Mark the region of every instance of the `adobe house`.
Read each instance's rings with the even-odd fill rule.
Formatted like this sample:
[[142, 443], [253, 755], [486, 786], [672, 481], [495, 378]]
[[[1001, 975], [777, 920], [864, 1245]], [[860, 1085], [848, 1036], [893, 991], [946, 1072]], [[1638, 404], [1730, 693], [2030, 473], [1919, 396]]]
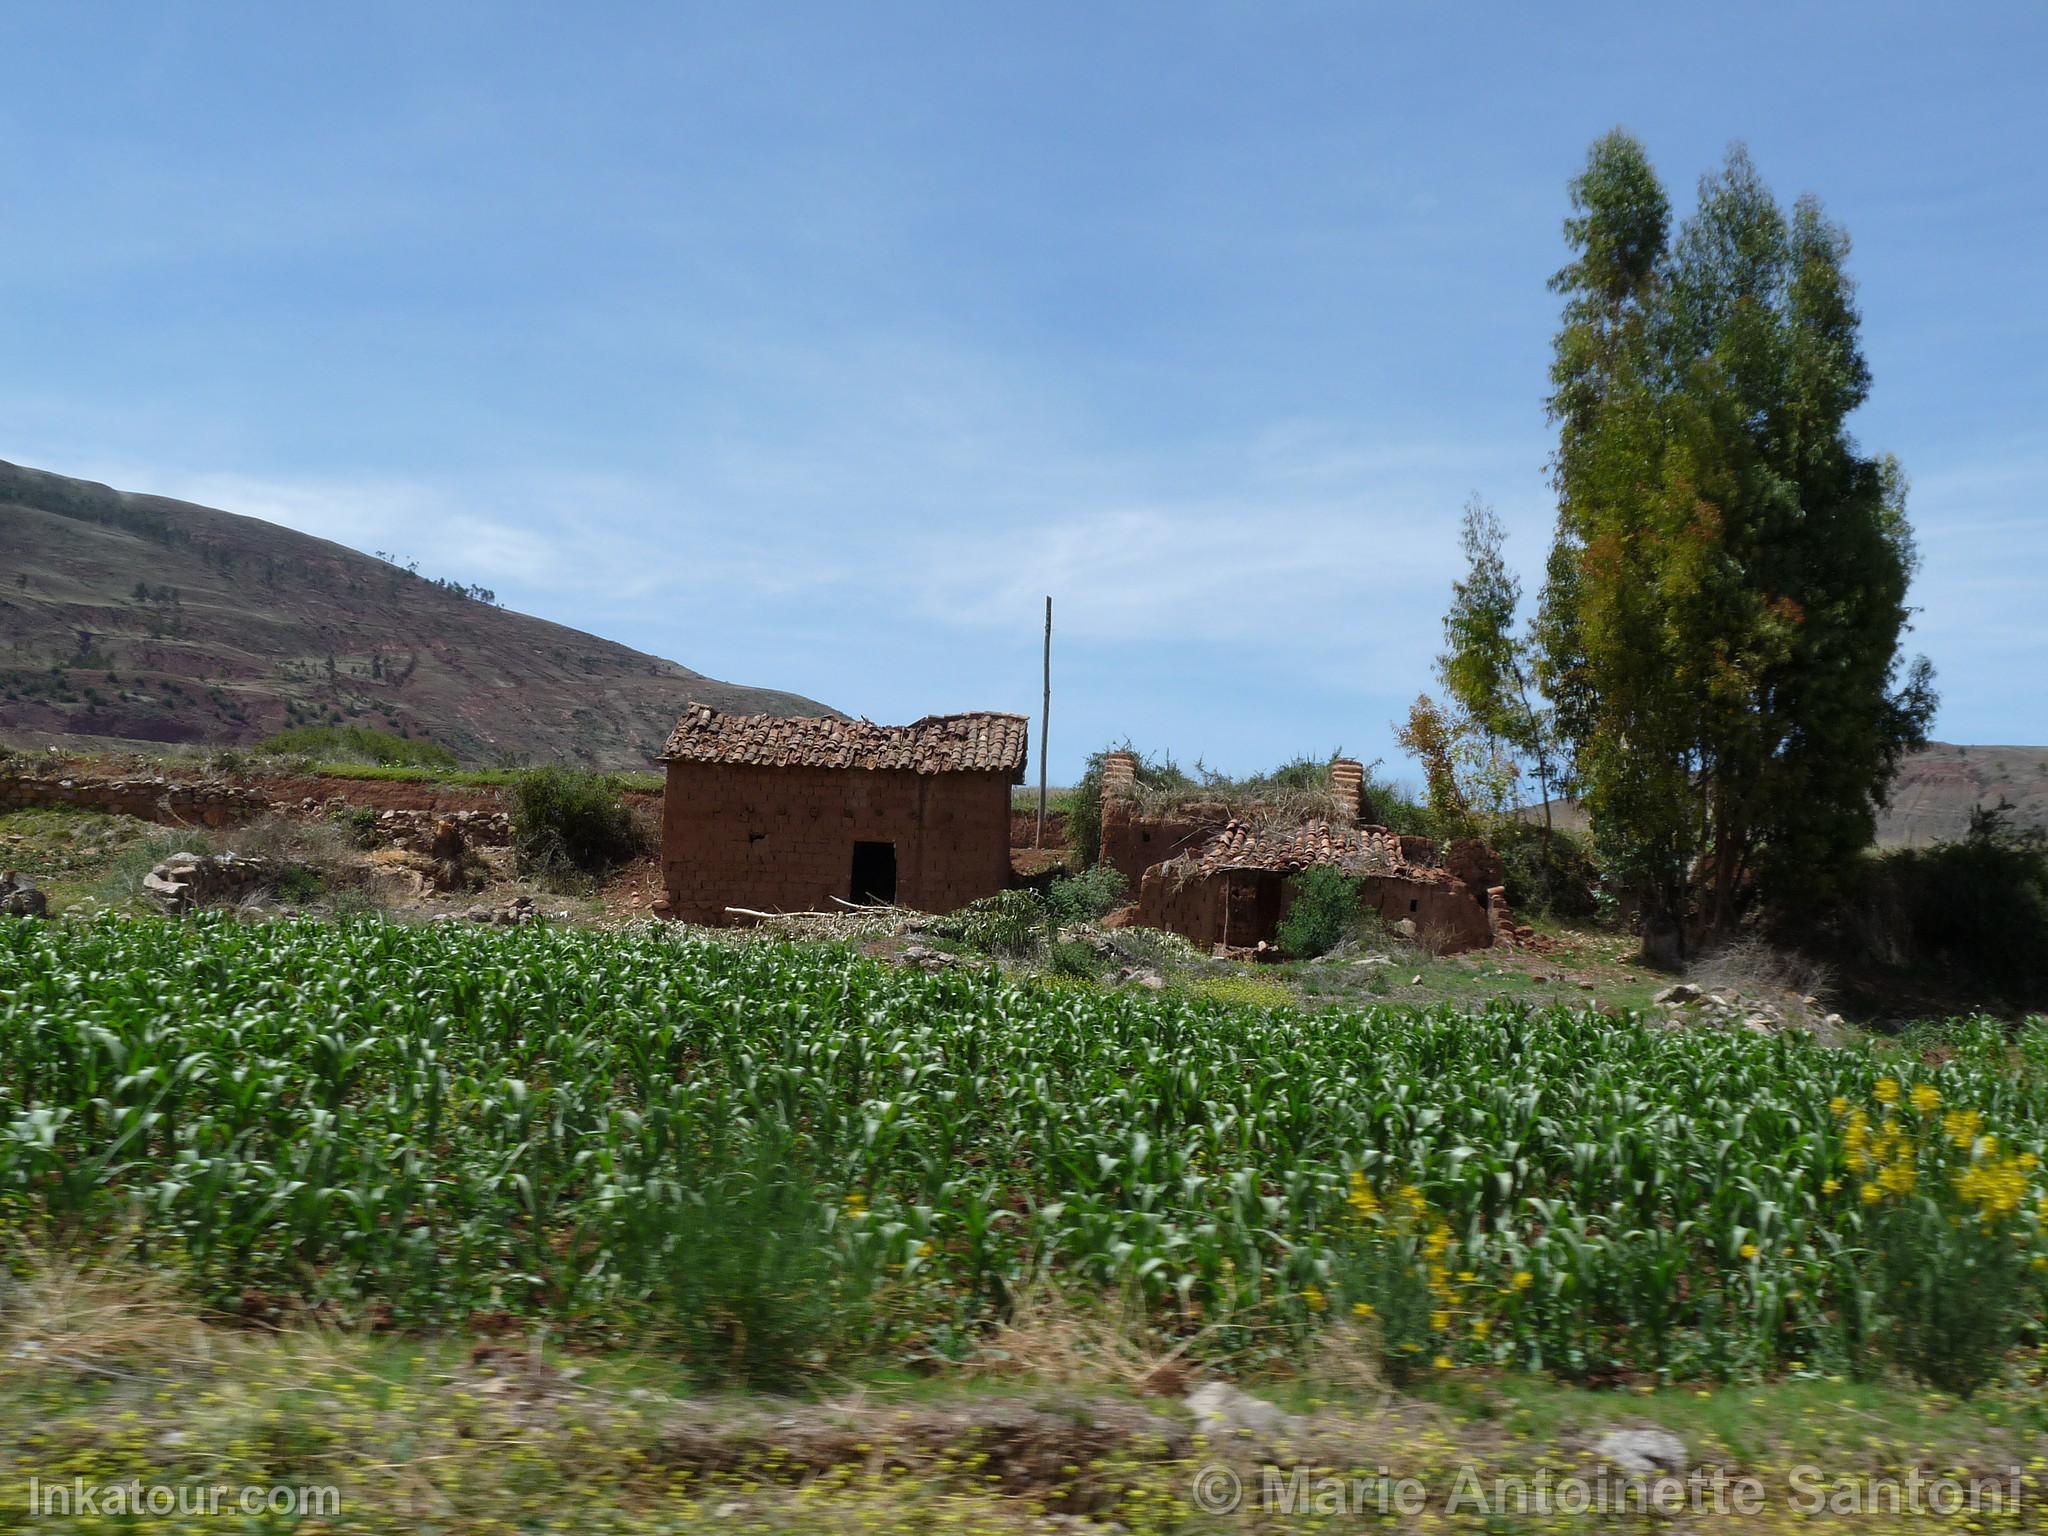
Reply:
[[933, 716], [900, 728], [842, 719], [726, 714], [692, 702], [666, 743], [661, 855], [665, 893], [655, 912], [704, 925], [732, 922], [729, 906], [760, 911], [830, 910], [841, 900], [892, 902], [926, 912], [944, 913], [1009, 885], [1011, 788], [1024, 780], [1028, 722], [1019, 714], [985, 713]]
[[[1104, 757], [1101, 782], [1100, 861], [1116, 866], [1134, 892], [1151, 866], [1200, 849], [1236, 819], [1260, 817], [1267, 807], [1231, 803], [1222, 799], [1192, 799], [1151, 811], [1141, 806], [1136, 779], [1138, 755], [1120, 750]], [[1363, 767], [1358, 761], [1339, 758], [1330, 763], [1326, 788], [1329, 818], [1336, 823], [1354, 825], [1372, 818], [1363, 794]]]
[[1138, 867], [1136, 904], [1118, 916], [1123, 924], [1171, 930], [1199, 944], [1246, 948], [1273, 940], [1292, 900], [1291, 877], [1316, 864], [1336, 868], [1355, 881], [1362, 897], [1390, 924], [1404, 920], [1445, 953], [1490, 946], [1499, 930], [1512, 931], [1498, 858], [1482, 842], [1454, 841], [1440, 858], [1434, 841], [1360, 823], [1368, 809], [1362, 793], [1363, 767], [1349, 759], [1332, 762], [1327, 788], [1329, 815], [1289, 818], [1274, 809], [1199, 802], [1148, 813], [1136, 799], [1134, 754], [1116, 753], [1105, 759], [1102, 783], [1102, 857], [1127, 873]]

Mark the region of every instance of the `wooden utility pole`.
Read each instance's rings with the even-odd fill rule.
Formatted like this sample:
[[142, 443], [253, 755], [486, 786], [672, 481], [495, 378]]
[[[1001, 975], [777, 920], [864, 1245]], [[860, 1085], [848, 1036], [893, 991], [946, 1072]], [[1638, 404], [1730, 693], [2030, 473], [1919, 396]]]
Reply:
[[1042, 711], [1041, 715], [1039, 797], [1035, 847], [1043, 849], [1048, 794], [1047, 785], [1048, 762], [1047, 749], [1049, 725], [1050, 678], [1050, 651], [1052, 631], [1052, 598], [1049, 594], [1046, 598], [1044, 644]]

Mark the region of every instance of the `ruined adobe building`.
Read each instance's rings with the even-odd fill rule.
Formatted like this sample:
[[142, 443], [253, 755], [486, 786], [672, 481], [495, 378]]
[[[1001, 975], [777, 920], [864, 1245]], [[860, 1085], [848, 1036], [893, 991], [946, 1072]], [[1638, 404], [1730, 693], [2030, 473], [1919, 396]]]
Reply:
[[839, 900], [892, 902], [926, 912], [944, 913], [1009, 885], [1010, 790], [1024, 778], [1028, 730], [1024, 716], [993, 713], [934, 716], [900, 728], [829, 718], [729, 715], [692, 703], [667, 741], [661, 853], [665, 897], [655, 911], [706, 925], [732, 922], [728, 907], [767, 912], [833, 909]]
[[1272, 942], [1292, 900], [1290, 877], [1315, 864], [1337, 868], [1356, 882], [1363, 898], [1390, 924], [1407, 920], [1422, 938], [1448, 952], [1490, 946], [1498, 934], [1513, 935], [1498, 858], [1480, 842], [1456, 841], [1440, 857], [1433, 841], [1363, 823], [1362, 765], [1342, 758], [1332, 763], [1328, 787], [1329, 815], [1293, 818], [1242, 807], [1243, 818], [1222, 802], [1201, 802], [1148, 813], [1136, 795], [1136, 755], [1116, 752], [1105, 759], [1102, 780], [1102, 857], [1134, 880], [1138, 898], [1125, 923], [1174, 931], [1199, 944], [1246, 948]]

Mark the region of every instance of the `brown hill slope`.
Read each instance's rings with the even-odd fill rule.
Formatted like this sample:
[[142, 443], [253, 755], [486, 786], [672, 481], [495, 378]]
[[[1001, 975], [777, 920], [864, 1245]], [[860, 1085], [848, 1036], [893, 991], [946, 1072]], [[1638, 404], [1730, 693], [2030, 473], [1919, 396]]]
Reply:
[[[1968, 830], [1973, 809], [2006, 806], [2006, 821], [2013, 827], [2048, 829], [2048, 747], [1932, 743], [1906, 756], [1894, 781], [1890, 804], [1878, 821], [1876, 841], [1879, 847], [1922, 846], [1961, 838]], [[1588, 818], [1576, 800], [1557, 800], [1551, 805], [1555, 824], [1583, 832]], [[1525, 819], [1541, 821], [1540, 805], [1522, 810]]]
[[289, 725], [351, 722], [433, 738], [473, 763], [560, 761], [624, 770], [651, 763], [685, 703], [694, 698], [726, 710], [792, 714], [834, 713], [801, 696], [717, 682], [671, 662], [541, 619], [508, 611], [349, 548], [252, 518], [0, 462], [0, 729], [158, 742], [252, 742]]

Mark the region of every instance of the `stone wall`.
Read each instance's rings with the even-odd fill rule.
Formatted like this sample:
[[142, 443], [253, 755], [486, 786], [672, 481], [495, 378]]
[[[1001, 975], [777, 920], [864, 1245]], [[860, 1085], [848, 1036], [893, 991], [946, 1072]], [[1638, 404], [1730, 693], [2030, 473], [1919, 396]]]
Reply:
[[252, 819], [270, 808], [267, 797], [219, 780], [178, 781], [159, 775], [108, 779], [74, 775], [41, 774], [16, 768], [0, 768], [0, 811], [28, 808], [63, 808], [117, 814], [173, 825], [224, 827]]
[[728, 906], [764, 911], [830, 910], [851, 894], [855, 842], [892, 843], [896, 849], [896, 903], [923, 911], [945, 912], [1007, 887], [1010, 876], [1010, 776], [995, 772], [916, 773], [911, 771], [752, 766], [671, 761], [663, 807], [662, 864], [668, 917], [707, 924], [731, 923]]

